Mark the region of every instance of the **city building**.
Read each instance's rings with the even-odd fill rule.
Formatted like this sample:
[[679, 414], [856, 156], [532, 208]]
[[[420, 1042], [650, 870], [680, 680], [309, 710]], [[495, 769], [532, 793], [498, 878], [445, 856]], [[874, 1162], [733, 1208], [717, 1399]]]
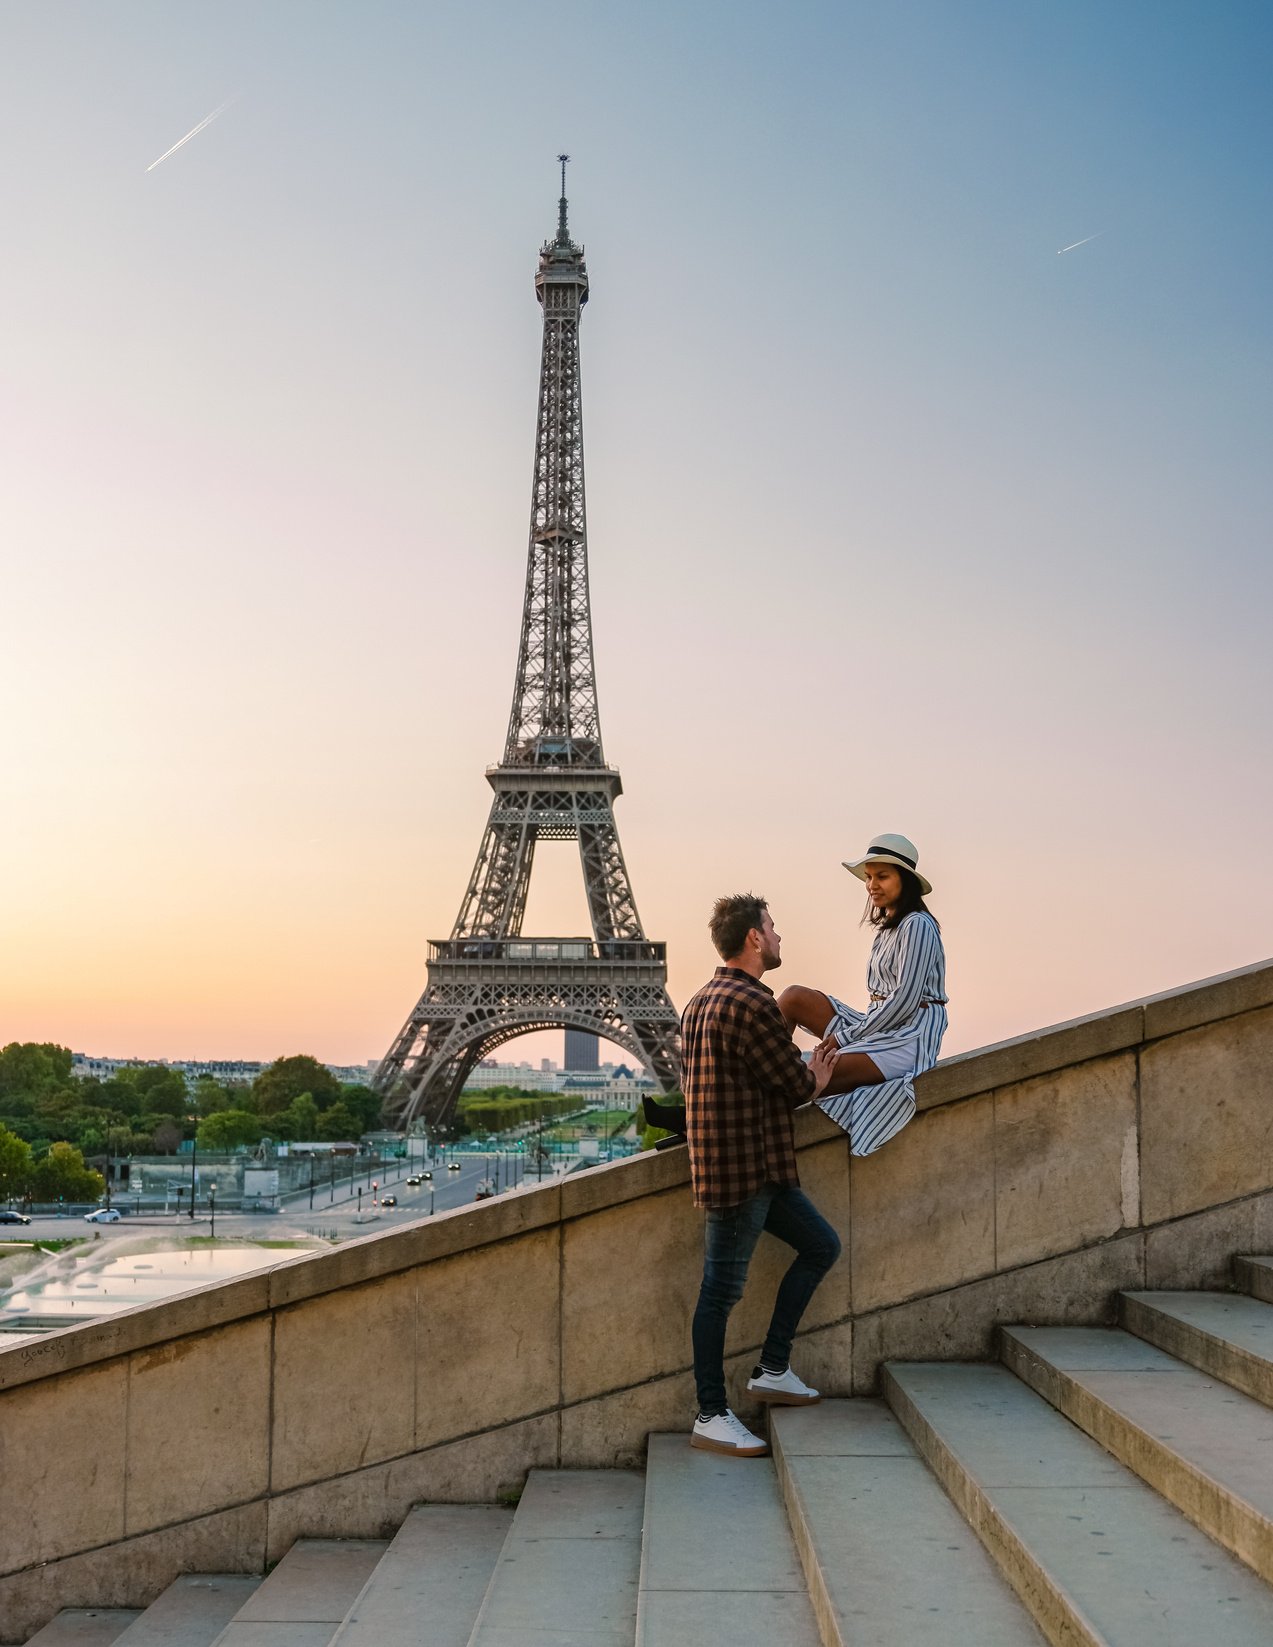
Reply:
[[[171, 1068], [184, 1076], [188, 1087], [193, 1088], [200, 1078], [209, 1077], [225, 1086], [248, 1086], [268, 1067], [266, 1063], [236, 1060], [175, 1060], [102, 1057], [72, 1053], [72, 1078], [108, 1081], [120, 1070], [152, 1067]], [[376, 1068], [375, 1060], [365, 1064], [352, 1066], [323, 1065], [339, 1081], [346, 1084], [369, 1085]]]

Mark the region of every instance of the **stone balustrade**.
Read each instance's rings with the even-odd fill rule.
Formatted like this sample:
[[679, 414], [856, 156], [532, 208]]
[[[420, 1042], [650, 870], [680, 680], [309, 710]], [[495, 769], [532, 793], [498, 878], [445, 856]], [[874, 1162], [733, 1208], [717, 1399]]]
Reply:
[[[259, 1571], [301, 1536], [386, 1537], [419, 1501], [485, 1501], [517, 1488], [530, 1467], [627, 1465], [641, 1460], [649, 1431], [688, 1428], [694, 1407], [688, 1330], [701, 1266], [701, 1217], [691, 1206], [683, 1148], [614, 1164], [279, 1264], [268, 1271], [0, 1351], [0, 1471], [5, 1505], [0, 1550], [0, 1641], [16, 1641], [59, 1606], [142, 1606], [180, 1571]], [[877, 1156], [851, 1162], [843, 1135], [813, 1109], [797, 1116], [804, 1186], [844, 1236], [844, 1256], [816, 1294], [797, 1348], [798, 1371], [832, 1395], [873, 1390], [882, 1360], [988, 1357], [996, 1323], [1107, 1322], [1117, 1289], [1223, 1285], [1231, 1253], [1273, 1251], [1273, 963], [1265, 963], [948, 1060], [920, 1079], [917, 1119]], [[739, 1389], [754, 1358], [786, 1250], [765, 1238], [731, 1328], [728, 1365]]]

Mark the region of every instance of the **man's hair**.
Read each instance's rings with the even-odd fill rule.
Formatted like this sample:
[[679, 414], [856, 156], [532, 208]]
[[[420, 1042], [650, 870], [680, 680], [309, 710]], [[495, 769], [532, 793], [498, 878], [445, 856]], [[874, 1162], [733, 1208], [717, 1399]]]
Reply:
[[768, 906], [765, 900], [753, 894], [748, 893], [722, 897], [716, 901], [709, 923], [709, 931], [715, 948], [724, 961], [739, 955], [744, 946], [748, 932], [761, 927]]

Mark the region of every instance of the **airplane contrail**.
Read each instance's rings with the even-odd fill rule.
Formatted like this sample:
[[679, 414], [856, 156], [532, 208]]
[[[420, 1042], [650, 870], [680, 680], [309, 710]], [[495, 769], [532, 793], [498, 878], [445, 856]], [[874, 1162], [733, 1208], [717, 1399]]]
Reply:
[[1063, 248], [1059, 249], [1057, 255], [1061, 255], [1067, 252], [1090, 242], [1102, 236], [1106, 231], [1100, 231], [1096, 234], [1088, 237]]
[[151, 171], [177, 151], [218, 118], [236, 99], [231, 97], [216, 108], [168, 150], [146, 168], [146, 172]]

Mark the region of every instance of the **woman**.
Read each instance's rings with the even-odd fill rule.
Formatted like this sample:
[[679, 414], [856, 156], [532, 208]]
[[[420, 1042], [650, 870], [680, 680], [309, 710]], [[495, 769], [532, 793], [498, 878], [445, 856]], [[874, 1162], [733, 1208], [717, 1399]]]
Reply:
[[800, 985], [784, 990], [777, 1001], [790, 1028], [801, 1027], [844, 1049], [818, 1106], [849, 1133], [852, 1154], [867, 1155], [892, 1138], [915, 1114], [913, 1076], [935, 1065], [947, 1023], [944, 954], [938, 924], [923, 902], [932, 885], [919, 873], [917, 848], [903, 835], [884, 834], [872, 840], [864, 857], [843, 866], [867, 885], [868, 904], [865, 918], [876, 930], [866, 976], [871, 1002], [864, 1013], [829, 995]]

